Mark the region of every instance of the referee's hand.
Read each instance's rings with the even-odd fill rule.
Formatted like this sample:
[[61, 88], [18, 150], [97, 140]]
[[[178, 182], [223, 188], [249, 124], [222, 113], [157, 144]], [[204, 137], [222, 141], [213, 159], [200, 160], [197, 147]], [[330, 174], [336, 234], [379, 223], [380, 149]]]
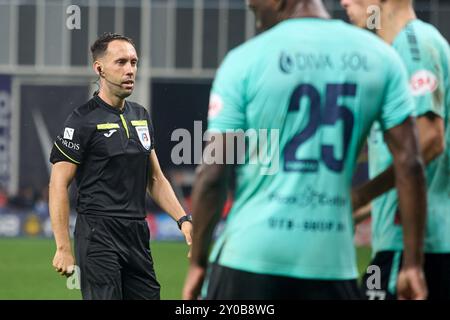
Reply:
[[191, 252], [192, 236], [192, 232], [193, 228], [192, 227], [192, 223], [188, 222], [186, 222], [181, 225], [181, 230], [189, 247], [188, 258], [190, 258]]
[[53, 261], [53, 268], [54, 266], [56, 272], [63, 276], [69, 277], [70, 276], [74, 273], [74, 268], [75, 262], [74, 258], [70, 249], [68, 250], [57, 249]]

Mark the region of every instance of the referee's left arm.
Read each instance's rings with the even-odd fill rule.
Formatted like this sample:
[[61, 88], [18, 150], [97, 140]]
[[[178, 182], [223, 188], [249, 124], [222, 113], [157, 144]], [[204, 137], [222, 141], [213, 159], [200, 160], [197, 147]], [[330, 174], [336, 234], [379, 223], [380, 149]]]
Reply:
[[[187, 215], [177, 198], [169, 182], [161, 170], [155, 150], [153, 149], [150, 154], [150, 161], [151, 171], [148, 181], [147, 190], [154, 201], [177, 222], [181, 218]], [[192, 225], [189, 221], [188, 223], [182, 223], [181, 228], [186, 240], [187, 244], [191, 246], [192, 240]]]

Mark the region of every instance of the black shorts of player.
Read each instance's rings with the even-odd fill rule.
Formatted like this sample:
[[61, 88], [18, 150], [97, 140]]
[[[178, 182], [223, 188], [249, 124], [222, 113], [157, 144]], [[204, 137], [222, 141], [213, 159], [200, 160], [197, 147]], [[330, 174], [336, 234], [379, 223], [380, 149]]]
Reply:
[[[373, 267], [363, 276], [361, 286], [362, 293], [365, 299], [372, 300], [393, 300], [397, 299], [397, 285], [398, 274], [402, 265], [402, 251], [381, 251], [376, 254], [369, 266], [379, 267], [379, 271], [380, 279], [378, 279]], [[428, 289], [428, 300], [450, 300], [450, 254], [442, 254], [426, 253], [425, 258], [424, 271]]]
[[301, 279], [289, 277], [260, 274], [233, 269], [216, 264], [212, 264], [208, 270], [207, 291], [205, 299], [210, 300], [291, 300], [295, 299], [306, 300], [357, 300], [361, 299], [360, 293], [357, 284], [357, 280], [319, 280]]
[[80, 271], [80, 284], [83, 299], [88, 300], [139, 300], [160, 300], [160, 286], [156, 279], [153, 266], [153, 262], [149, 246], [150, 235], [147, 223], [144, 219], [123, 218], [78, 214], [75, 229], [75, 247], [76, 261]]

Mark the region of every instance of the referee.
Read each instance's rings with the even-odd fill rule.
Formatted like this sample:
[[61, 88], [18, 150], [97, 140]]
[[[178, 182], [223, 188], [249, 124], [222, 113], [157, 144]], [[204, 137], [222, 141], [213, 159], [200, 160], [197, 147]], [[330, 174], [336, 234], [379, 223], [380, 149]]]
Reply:
[[156, 203], [176, 220], [188, 244], [191, 244], [192, 224], [177, 199], [168, 181], [161, 170], [154, 147], [153, 129], [149, 115], [144, 107], [125, 100], [133, 92], [138, 62], [138, 58], [132, 39], [120, 35], [108, 33], [101, 36], [91, 47], [94, 71], [100, 76], [100, 88], [97, 94], [85, 104], [75, 109], [65, 122], [63, 131], [57, 136], [49, 159], [53, 163], [50, 181], [50, 213], [56, 244], [56, 251], [53, 261], [54, 269], [62, 275], [70, 276], [76, 263], [71, 248], [68, 227], [69, 210], [68, 187], [72, 180], [76, 179], [78, 191], [77, 208], [78, 215], [75, 230], [75, 258], [81, 274], [81, 290], [83, 299], [160, 299], [160, 286], [156, 278], [149, 246], [150, 234], [145, 218], [145, 195], [147, 190]]

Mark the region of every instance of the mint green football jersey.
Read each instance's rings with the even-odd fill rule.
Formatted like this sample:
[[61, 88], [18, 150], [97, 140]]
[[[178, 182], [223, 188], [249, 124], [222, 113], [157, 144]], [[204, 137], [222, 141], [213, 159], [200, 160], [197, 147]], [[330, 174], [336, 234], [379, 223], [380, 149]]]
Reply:
[[[450, 105], [450, 51], [448, 43], [432, 25], [419, 20], [413, 20], [398, 34], [394, 41], [393, 46], [401, 57], [407, 69], [410, 89], [414, 99], [415, 115], [420, 116], [428, 113], [432, 113], [444, 119], [446, 147], [445, 152], [428, 165], [426, 169], [428, 194], [427, 226], [425, 244], [425, 253], [450, 253], [450, 129], [448, 124]], [[374, 253], [387, 250], [403, 250], [403, 237], [396, 190], [392, 190], [375, 200], [372, 204], [372, 244]], [[369, 169], [371, 178], [376, 176], [392, 164], [392, 157], [384, 141], [378, 124], [375, 124], [369, 139]]]
[[[357, 157], [374, 121], [380, 121], [384, 131], [400, 124], [412, 113], [412, 97], [408, 90], [406, 71], [397, 53], [373, 34], [337, 20], [302, 18], [286, 20], [229, 52], [218, 71], [211, 92], [208, 129], [213, 132], [233, 133], [239, 130], [248, 134], [249, 142], [256, 138], [258, 143], [248, 143], [248, 160], [236, 166], [236, 186], [233, 204], [224, 228], [210, 255], [210, 261], [228, 267], [249, 272], [309, 279], [355, 279], [358, 275], [356, 266], [350, 191], [352, 177], [356, 164]], [[266, 146], [269, 161], [251, 161]]]

